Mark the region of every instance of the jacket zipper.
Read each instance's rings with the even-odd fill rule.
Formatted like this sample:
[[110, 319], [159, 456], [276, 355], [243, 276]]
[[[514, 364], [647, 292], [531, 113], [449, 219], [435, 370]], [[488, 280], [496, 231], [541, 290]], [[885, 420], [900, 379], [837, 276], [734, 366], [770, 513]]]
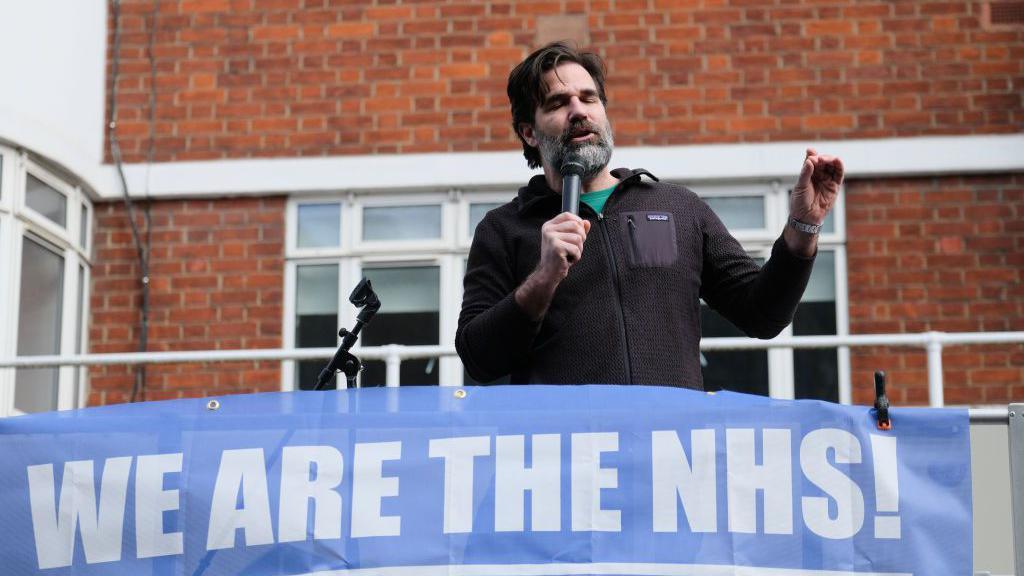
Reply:
[[598, 224], [601, 229], [605, 244], [607, 257], [611, 265], [612, 280], [617, 296], [617, 316], [623, 339], [624, 349], [624, 356], [626, 375], [626, 384], [632, 384], [632, 374], [630, 360], [630, 353], [628, 339], [622, 306], [622, 295], [617, 265], [614, 255], [605, 219], [603, 214], [598, 214]]
[[632, 216], [627, 216], [627, 221], [631, 243], [632, 252], [634, 265], [639, 265], [639, 254], [636, 236], [636, 226], [633, 220]]

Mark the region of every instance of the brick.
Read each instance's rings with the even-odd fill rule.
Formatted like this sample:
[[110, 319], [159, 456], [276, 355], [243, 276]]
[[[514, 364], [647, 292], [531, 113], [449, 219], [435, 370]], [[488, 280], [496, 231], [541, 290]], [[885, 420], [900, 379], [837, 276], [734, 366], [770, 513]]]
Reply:
[[373, 35], [375, 31], [375, 25], [371, 22], [345, 22], [331, 25], [327, 27], [326, 34], [328, 38], [339, 38], [343, 39], [350, 38], [367, 38]]
[[486, 76], [488, 71], [488, 66], [484, 64], [479, 64], [467, 63], [465, 64], [442, 65], [440, 68], [440, 75], [442, 78], [457, 79], [463, 79], [482, 78]]
[[367, 8], [364, 13], [364, 17], [368, 20], [374, 21], [387, 20], [402, 20], [414, 18], [414, 9], [410, 6], [376, 6]]
[[803, 122], [804, 127], [808, 130], [848, 129], [853, 127], [855, 123], [855, 117], [852, 115], [821, 115], [815, 116], [809, 115], [804, 117]]
[[1014, 384], [1020, 382], [1022, 378], [1024, 370], [1016, 369], [986, 369], [982, 370], [973, 370], [968, 373], [972, 383], [987, 384]]
[[231, 9], [231, 0], [182, 0], [179, 10], [183, 13], [227, 12]]
[[301, 28], [296, 25], [290, 25], [286, 26], [267, 26], [255, 27], [251, 30], [252, 38], [257, 41], [272, 40], [290, 40], [300, 37], [301, 33]]

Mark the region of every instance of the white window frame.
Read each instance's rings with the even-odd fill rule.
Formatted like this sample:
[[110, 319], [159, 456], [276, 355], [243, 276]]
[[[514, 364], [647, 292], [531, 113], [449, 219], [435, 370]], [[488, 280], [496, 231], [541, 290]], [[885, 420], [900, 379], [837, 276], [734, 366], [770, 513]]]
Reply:
[[[313, 258], [335, 256], [341, 255], [350, 249], [345, 232], [351, 227], [349, 211], [346, 209], [347, 199], [336, 196], [319, 196], [305, 196], [300, 199], [295, 199], [286, 203], [286, 220], [287, 224], [286, 245], [286, 253], [298, 258]], [[338, 246], [304, 247], [298, 247], [298, 221], [299, 205], [317, 205], [319, 204], [339, 204], [339, 220], [337, 224], [339, 228], [339, 242]]]
[[[0, 356], [13, 357], [17, 356], [22, 254], [25, 237], [31, 237], [63, 259], [63, 288], [61, 298], [60, 355], [73, 355], [77, 353], [76, 345], [80, 342], [83, 351], [88, 350], [92, 237], [95, 215], [94, 204], [80, 186], [72, 185], [25, 152], [0, 145], [0, 155], [3, 159], [0, 168], [0, 265], [0, 277], [11, 279], [0, 284]], [[28, 173], [50, 186], [65, 196], [65, 227], [60, 226], [26, 205], [25, 194]], [[85, 407], [88, 397], [88, 369], [81, 367], [63, 366], [58, 369], [57, 410]], [[0, 369], [0, 417], [22, 414], [14, 408], [16, 368]], [[87, 210], [85, 246], [81, 244], [82, 206]], [[80, 269], [84, 275], [83, 296], [80, 302], [78, 291]]]
[[[350, 234], [351, 245], [355, 253], [368, 255], [379, 254], [424, 254], [450, 249], [454, 243], [453, 224], [458, 220], [456, 207], [451, 200], [451, 194], [435, 193], [419, 194], [373, 195], [355, 196], [350, 204], [352, 211]], [[440, 208], [440, 237], [406, 240], [366, 240], [362, 239], [364, 208], [411, 207], [421, 206], [435, 206]]]
[[[337, 265], [339, 270], [338, 313], [338, 327], [350, 327], [354, 325], [358, 311], [348, 300], [350, 292], [362, 277], [362, 271], [365, 266], [388, 267], [431, 266], [438, 268], [439, 280], [439, 345], [454, 346], [454, 336], [461, 296], [461, 262], [465, 255], [447, 253], [430, 256], [403, 254], [345, 255], [287, 260], [285, 267], [285, 281], [283, 314], [283, 343], [285, 348], [295, 348], [297, 280], [297, 270], [298, 266], [321, 265]], [[442, 384], [461, 383], [462, 365], [457, 357], [441, 357], [439, 364], [439, 380]], [[295, 373], [295, 361], [283, 361], [281, 374], [282, 390], [287, 391], [296, 390]], [[335, 346], [340, 345], [341, 339], [336, 337]], [[455, 300], [460, 301], [453, 307], [450, 303]]]
[[778, 185], [774, 182], [752, 182], [748, 183], [731, 182], [727, 183], [707, 183], [688, 186], [703, 199], [716, 198], [740, 198], [761, 197], [763, 202], [764, 224], [763, 228], [734, 229], [730, 228], [730, 233], [745, 246], [750, 245], [770, 244], [778, 237], [778, 232], [773, 229], [774, 225], [780, 218], [774, 196], [777, 194]]
[[[337, 305], [338, 309], [339, 325], [344, 326], [349, 320], [347, 308], [352, 307], [348, 303], [348, 293], [341, 290], [345, 285], [345, 279], [351, 274], [346, 274], [346, 268], [350, 265], [348, 260], [339, 256], [331, 257], [320, 256], [298, 260], [288, 260], [285, 264], [285, 285], [283, 293], [283, 344], [285, 348], [292, 349], [296, 348], [295, 334], [296, 326], [295, 318], [297, 310], [297, 266], [338, 265], [339, 288]], [[298, 389], [295, 377], [296, 361], [286, 360], [281, 363], [281, 379], [283, 391], [292, 391]], [[341, 339], [335, 335], [335, 346], [340, 345]], [[355, 318], [355, 314], [350, 314], [353, 323]]]
[[[351, 327], [354, 323], [358, 310], [348, 302], [348, 295], [363, 276], [362, 271], [364, 267], [390, 267], [394, 268], [411, 267], [437, 267], [439, 276], [439, 312], [438, 345], [454, 346], [454, 335], [458, 317], [458, 307], [452, 308], [446, 295], [452, 293], [450, 282], [453, 276], [453, 267], [457, 267], [461, 257], [449, 253], [428, 257], [417, 255], [369, 255], [353, 260], [349, 267], [350, 276], [346, 279], [342, 279], [342, 285], [351, 287], [344, 294], [343, 325]], [[457, 383], [461, 384], [461, 361], [456, 357], [440, 357], [438, 370], [439, 384], [446, 385], [451, 382], [455, 382], [456, 373], [460, 379]], [[385, 310], [386, 302], [382, 302], [381, 310]]]
[[[18, 214], [59, 238], [64, 242], [70, 243], [69, 231], [72, 226], [72, 209], [75, 193], [74, 188], [48, 173], [27, 158], [23, 158], [24, 172], [18, 179], [17, 183], [21, 187], [15, 197], [15, 207]], [[61, 226], [35, 210], [28, 205], [27, 192], [27, 179], [30, 175], [36, 178], [63, 196], [65, 203], [64, 210], [65, 226]]]
[[[353, 325], [358, 311], [348, 301], [349, 294], [361, 277], [362, 268], [367, 265], [406, 266], [437, 266], [439, 270], [439, 346], [453, 346], [462, 297], [463, 261], [468, 255], [471, 239], [468, 233], [470, 203], [504, 203], [515, 197], [514, 193], [487, 191], [466, 193], [456, 188], [446, 192], [371, 194], [340, 193], [294, 196], [286, 204], [287, 232], [283, 316], [283, 343], [286, 348], [295, 348], [296, 268], [301, 265], [334, 264], [339, 265], [339, 326], [349, 327]], [[364, 207], [415, 206], [441, 205], [442, 233], [439, 239], [407, 241], [362, 241], [362, 216]], [[341, 241], [338, 247], [302, 248], [297, 247], [298, 209], [299, 205], [337, 203], [341, 205]], [[461, 385], [463, 372], [461, 361], [456, 357], [441, 357], [439, 364], [439, 381], [444, 385]], [[282, 391], [296, 390], [294, 361], [282, 362]]]

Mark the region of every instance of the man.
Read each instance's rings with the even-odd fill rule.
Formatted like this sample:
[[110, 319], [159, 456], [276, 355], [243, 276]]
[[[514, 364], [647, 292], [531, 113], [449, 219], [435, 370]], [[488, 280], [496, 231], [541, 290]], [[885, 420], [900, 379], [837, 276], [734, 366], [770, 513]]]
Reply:
[[[464, 297], [455, 344], [469, 374], [482, 383], [510, 374], [512, 383], [625, 383], [671, 385], [702, 389], [699, 352], [701, 298], [750, 336], [771, 339], [790, 323], [811, 271], [820, 226], [833, 205], [844, 174], [840, 159], [808, 151], [790, 202], [790, 223], [775, 244], [769, 262], [759, 268], [704, 202], [686, 188], [662, 183], [645, 170], [608, 169], [614, 138], [606, 115], [603, 64], [597, 55], [579, 52], [565, 43], [552, 43], [536, 51], [511, 72], [508, 85], [514, 125], [530, 167], [543, 167], [544, 174], [532, 178], [513, 201], [488, 213], [476, 229], [464, 283]], [[561, 211], [562, 164], [568, 159], [585, 166], [579, 216]]]

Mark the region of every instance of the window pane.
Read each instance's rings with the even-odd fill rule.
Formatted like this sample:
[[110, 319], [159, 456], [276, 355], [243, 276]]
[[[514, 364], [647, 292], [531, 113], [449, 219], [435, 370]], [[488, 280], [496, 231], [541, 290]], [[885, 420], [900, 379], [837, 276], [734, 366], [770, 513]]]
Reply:
[[85, 249], [88, 245], [89, 224], [90, 220], [88, 207], [85, 203], [81, 205], [80, 228], [80, 246]]
[[467, 236], [472, 238], [476, 228], [487, 212], [502, 205], [501, 203], [474, 203], [470, 205], [469, 221], [468, 224]]
[[363, 209], [363, 240], [400, 240], [441, 238], [441, 206], [437, 205], [420, 206], [368, 207]]
[[794, 351], [794, 394], [796, 399], [815, 399], [838, 402], [838, 351], [831, 349], [802, 349]]
[[297, 246], [301, 248], [312, 247], [335, 247], [340, 245], [341, 226], [340, 221], [340, 204], [333, 203], [325, 204], [303, 204], [298, 206], [298, 229]]
[[85, 279], [86, 275], [84, 266], [79, 265], [79, 271], [77, 293], [78, 306], [76, 324], [76, 344], [75, 349], [80, 355], [83, 351], [82, 340], [83, 342], [83, 330], [86, 292], [85, 287]]
[[[61, 342], [62, 299], [64, 262], [62, 257], [26, 236], [23, 242], [21, 272], [17, 354], [23, 356], [59, 354]], [[15, 408], [24, 412], [38, 412], [57, 409], [58, 368], [54, 368], [20, 369], [16, 370]]]
[[[85, 284], [85, 267], [79, 264], [78, 271], [77, 302], [76, 319], [75, 348], [75, 354], [81, 354], [84, 352], [83, 345], [83, 329], [85, 309], [85, 299], [86, 295]], [[77, 398], [79, 386], [87, 368], [83, 366], [75, 368], [75, 376], [74, 380], [75, 384], [76, 406], [77, 408]]]
[[[828, 250], [821, 249], [816, 257], [811, 276], [801, 302], [830, 302], [834, 304], [836, 296], [835, 273], [835, 252]], [[833, 331], [827, 334], [834, 334]]]
[[338, 267], [335, 263], [324, 265], [303, 265], [297, 267], [297, 286], [296, 290], [297, 298], [296, 308], [298, 316], [322, 315], [327, 314], [336, 315], [338, 311]]
[[[705, 391], [727, 390], [767, 396], [769, 392], [768, 373], [768, 356], [766, 350], [731, 350], [727, 351], [702, 351], [702, 371]], [[707, 305], [701, 303], [702, 338], [745, 336], [742, 332], [726, 319]]]
[[[833, 335], [837, 333], [835, 274], [835, 252], [821, 250], [816, 258], [813, 271], [806, 291], [794, 317], [793, 332], [795, 336], [812, 335]], [[810, 398], [838, 402], [838, 351], [833, 349], [798, 349], [794, 352], [794, 392], [796, 398]]]
[[43, 216], [61, 226], [66, 227], [66, 197], [58, 191], [28, 173], [26, 183], [26, 205]]
[[714, 197], [702, 198], [730, 230], [739, 229], [765, 229], [765, 202], [763, 196], [747, 196], [743, 197]]
[[821, 234], [834, 233], [835, 231], [835, 225], [834, 210], [828, 213], [825, 219], [822, 224], [822, 228], [820, 232]]
[[[296, 320], [295, 347], [300, 348], [336, 346], [338, 325], [338, 266], [334, 264], [298, 266], [296, 272]], [[317, 376], [326, 364], [327, 359], [302, 361], [297, 363], [296, 385], [298, 389], [312, 389], [315, 385]]]
[[[437, 266], [398, 267], [368, 267], [363, 269], [363, 273], [371, 282], [381, 301], [381, 309], [362, 332], [361, 341], [364, 346], [377, 346], [387, 344], [422, 345], [439, 345], [439, 292], [440, 272]], [[402, 361], [400, 381], [402, 385], [437, 385], [439, 381], [439, 367], [437, 358]], [[361, 378], [362, 386], [384, 386], [386, 379], [386, 370], [383, 361], [367, 362]]]
[[[439, 281], [440, 275], [438, 266], [418, 266], [414, 267], [365, 267], [362, 272], [370, 281], [382, 304], [380, 311], [374, 318], [373, 322], [383, 314], [408, 313], [437, 313], [439, 309]], [[428, 342], [400, 342], [396, 340], [388, 343], [417, 344], [438, 344], [438, 334], [434, 333]]]

